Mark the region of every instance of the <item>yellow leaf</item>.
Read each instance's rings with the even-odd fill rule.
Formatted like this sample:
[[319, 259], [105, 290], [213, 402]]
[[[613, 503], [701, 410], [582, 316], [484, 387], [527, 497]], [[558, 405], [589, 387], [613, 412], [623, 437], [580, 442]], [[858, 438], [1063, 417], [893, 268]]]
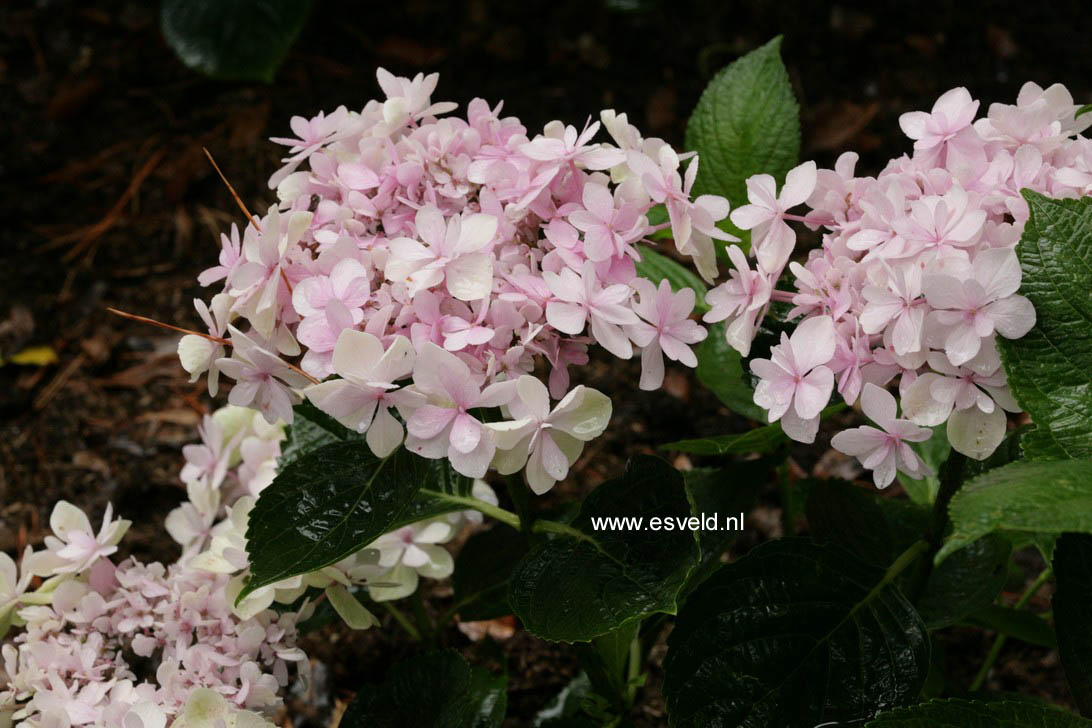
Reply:
[[18, 365], [37, 366], [45, 366], [56, 363], [59, 359], [56, 353], [51, 346], [32, 346], [24, 349], [11, 356], [8, 360], [0, 359], [0, 366], [10, 363]]

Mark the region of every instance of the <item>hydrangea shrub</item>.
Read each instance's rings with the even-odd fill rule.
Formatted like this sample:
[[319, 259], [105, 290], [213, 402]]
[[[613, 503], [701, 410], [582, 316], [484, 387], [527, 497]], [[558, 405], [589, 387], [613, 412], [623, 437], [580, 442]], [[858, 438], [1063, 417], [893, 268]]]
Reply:
[[[961, 87], [899, 121], [913, 148], [873, 176], [858, 176], [852, 151], [828, 170], [800, 160], [798, 109], [774, 39], [717, 75], [695, 109], [683, 154], [608, 109], [580, 128], [553, 121], [537, 134], [479, 98], [465, 108], [432, 100], [438, 76], [376, 74], [386, 99], [291, 121], [284, 165], [269, 181], [277, 202], [222, 238], [220, 259], [198, 279], [213, 292], [194, 306], [206, 328], [179, 341], [181, 365], [215, 397], [228, 382], [227, 404], [205, 418], [180, 474], [188, 496], [164, 524], [182, 555], [170, 566], [116, 557], [128, 524], [107, 510], [100, 530], [73, 504], [57, 503], [43, 547], [0, 559], [0, 629], [6, 630], [0, 726], [271, 726], [290, 686], [308, 680], [309, 663], [297, 640], [332, 612], [353, 630], [395, 623], [430, 648], [456, 614], [486, 619], [511, 613], [537, 638], [576, 643], [584, 671], [537, 720], [561, 714], [581, 725], [623, 725], [643, 684], [648, 653], [671, 619], [662, 688], [672, 726], [957, 725], [1092, 725], [1082, 717], [1033, 703], [975, 699], [1005, 638], [1057, 644], [1079, 708], [1092, 713], [1092, 640], [1085, 601], [1092, 588], [1085, 556], [1092, 545], [1092, 334], [1092, 143], [1082, 135], [1092, 118], [1062, 86], [1025, 85], [1014, 105], [994, 104], [986, 111]], [[561, 518], [544, 518], [534, 499], [565, 479], [585, 448], [611, 425], [612, 399], [571, 379], [598, 346], [613, 358], [641, 360], [640, 390], [658, 389], [669, 366], [689, 367], [731, 410], [760, 420], [751, 430], [663, 445], [711, 459], [685, 471], [643, 454]], [[391, 668], [384, 684], [362, 686], [339, 725], [499, 726], [505, 717], [507, 680], [449, 650], [432, 650]], [[809, 536], [772, 540], [729, 564], [723, 557], [733, 537], [691, 525], [704, 514], [746, 512], [766, 482], [779, 485], [787, 530], [806, 516]], [[997, 641], [970, 686], [948, 686], [931, 648], [934, 631], [968, 623], [998, 631]], [[880, 497], [872, 486], [793, 477], [789, 447], [827, 437], [882, 489], [899, 479], [912, 499]], [[1014, 550], [1038, 548], [1048, 565], [1012, 608], [997, 604]], [[414, 623], [396, 603], [453, 574], [455, 602], [436, 623], [417, 602]], [[1020, 609], [1055, 577], [1054, 625]], [[672, 527], [603, 530], [603, 518], [643, 518]], [[471, 534], [455, 559], [445, 546], [465, 530]], [[504, 482], [511, 511], [489, 484]]]

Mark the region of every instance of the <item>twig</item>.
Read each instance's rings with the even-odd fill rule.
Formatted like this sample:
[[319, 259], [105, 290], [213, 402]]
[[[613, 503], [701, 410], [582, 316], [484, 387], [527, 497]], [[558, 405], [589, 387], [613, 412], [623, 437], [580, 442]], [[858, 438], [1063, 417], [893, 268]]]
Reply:
[[228, 189], [236, 203], [258, 232], [262, 232], [261, 227], [245, 205], [217, 164], [210, 152], [206, 147], [202, 147], [205, 154], [225, 185]]
[[[106, 307], [107, 311], [121, 317], [133, 320], [189, 335], [195, 335], [228, 347], [233, 345], [230, 340], [161, 322], [151, 318], [133, 314], [109, 307]], [[296, 365], [286, 361], [281, 360], [285, 365], [308, 380], [313, 384], [319, 384], [320, 380], [309, 374]]]
[[[65, 261], [70, 261], [82, 252], [91, 248], [98, 239], [116, 225], [123, 209], [136, 194], [143, 182], [156, 168], [165, 154], [165, 150], [161, 149], [154, 152], [134, 175], [126, 189], [113, 206], [102, 219], [84, 230], [78, 242], [61, 258]], [[63, 236], [47, 247], [54, 247], [58, 244], [69, 241], [69, 236]]]
[[122, 311], [108, 306], [106, 310], [111, 313], [120, 317], [156, 326], [189, 335], [195, 335], [225, 346], [233, 346], [230, 340], [206, 334], [161, 322], [151, 318]]

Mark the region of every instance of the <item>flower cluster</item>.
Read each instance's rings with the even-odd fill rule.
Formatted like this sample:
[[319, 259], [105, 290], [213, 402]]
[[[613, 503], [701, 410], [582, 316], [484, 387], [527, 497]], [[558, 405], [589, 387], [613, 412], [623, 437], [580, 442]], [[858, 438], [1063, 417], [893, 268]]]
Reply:
[[[110, 558], [130, 523], [113, 519], [109, 508], [97, 534], [82, 511], [63, 500], [54, 507], [44, 550], [36, 553], [29, 546], [18, 567], [8, 556], [0, 554], [3, 623], [23, 628], [10, 643], [2, 646], [4, 682], [0, 684], [0, 719], [29, 727], [120, 726], [127, 728], [163, 728], [171, 716], [188, 716], [185, 725], [213, 728], [214, 721], [201, 719], [191, 700], [196, 690], [212, 690], [222, 702], [221, 715], [239, 725], [270, 726], [256, 711], [269, 711], [280, 704], [279, 691], [289, 683], [289, 665], [297, 665], [305, 676], [308, 664], [302, 651], [296, 647], [297, 623], [309, 610], [279, 614], [269, 609], [243, 619], [233, 614], [225, 577], [178, 563], [168, 567], [158, 563], [144, 564], [130, 558], [115, 564]], [[156, 665], [154, 675], [137, 675], [149, 659]], [[27, 591], [33, 577], [47, 577], [37, 590]]]
[[[663, 356], [695, 367], [691, 345], [705, 338], [706, 330], [688, 319], [694, 304], [693, 292], [648, 285], [636, 276], [637, 242], [670, 227], [678, 253], [691, 257], [706, 280], [716, 277], [715, 239], [734, 240], [715, 225], [730, 213], [724, 198], [706, 195], [690, 199], [699, 161], [679, 155], [660, 139], [644, 139], [624, 115], [608, 110], [582, 129], [552, 121], [537, 136], [481, 99], [470, 101], [465, 117], [441, 116], [456, 105], [430, 101], [437, 75], [397, 78], [381, 69], [377, 76], [387, 100], [290, 122], [295, 138], [272, 140], [289, 147], [284, 166], [269, 181], [279, 200], [263, 217], [223, 238], [219, 264], [200, 275], [201, 284], [223, 286], [210, 302], [195, 303], [210, 334], [185, 336], [178, 347], [183, 365], [195, 378], [207, 372], [210, 392], [216, 393], [221, 373], [235, 381], [228, 401], [261, 410], [269, 421], [292, 421], [292, 405], [305, 398], [366, 437], [373, 451], [384, 456], [402, 444], [428, 458], [449, 457], [460, 474], [480, 478], [494, 462], [506, 470], [528, 466], [533, 488], [541, 493], [565, 475], [585, 441], [599, 435], [610, 414], [609, 399], [578, 387], [570, 391], [569, 366], [585, 364], [593, 342], [624, 360], [641, 351], [643, 389], [655, 389], [663, 382]], [[514, 418], [506, 428], [487, 426], [471, 413], [482, 407], [510, 407]], [[548, 397], [531, 384], [515, 385], [535, 370], [537, 360], [549, 365]], [[652, 207], [662, 207], [668, 219], [657, 226], [648, 221]], [[593, 141], [603, 125], [614, 143]], [[577, 417], [568, 430], [552, 421]]]
[[[296, 645], [298, 624], [310, 616], [320, 592], [352, 628], [363, 629], [378, 623], [351, 592], [364, 587], [373, 601], [399, 599], [415, 592], [420, 577], [445, 578], [453, 572], [453, 557], [441, 545], [454, 537], [463, 525], [482, 520], [478, 512], [456, 512], [399, 528], [336, 564], [259, 589], [236, 603], [249, 569], [245, 535], [248, 516], [257, 496], [275, 477], [285, 423], [270, 424], [254, 410], [229, 405], [206, 417], [199, 429], [201, 442], [183, 447], [185, 463], [180, 472], [189, 499], [167, 516], [165, 529], [182, 548], [180, 560], [171, 565], [112, 559], [130, 523], [114, 517], [109, 507], [97, 532], [81, 509], [62, 501], [55, 506], [43, 550], [27, 549], [19, 563], [0, 552], [0, 632], [12, 625], [21, 629], [4, 648], [0, 676], [0, 725], [51, 728], [58, 726], [123, 726], [127, 728], [164, 728], [168, 721], [193, 728], [218, 728], [222, 724], [261, 728], [270, 725], [263, 716], [278, 708], [292, 669], [305, 681], [310, 671], [306, 656]], [[476, 481], [471, 495], [496, 506], [497, 497], [484, 482]], [[35, 577], [46, 580], [31, 590]]]
[[[790, 171], [779, 194], [770, 175], [758, 175], [747, 180], [749, 204], [731, 212], [735, 225], [750, 231], [754, 270], [739, 247], [728, 248], [735, 267], [729, 280], [709, 292], [707, 321], [727, 320], [727, 341], [746, 356], [760, 322], [774, 300], [794, 304], [788, 318], [804, 318], [766, 357], [752, 360], [751, 370], [759, 379], [754, 400], [797, 441], [812, 442], [821, 412], [835, 390], [851, 405], [869, 384], [884, 386], [897, 381], [904, 420], [896, 419], [897, 408], [875, 392], [864, 398], [864, 411], [885, 430], [842, 434], [833, 444], [873, 469], [877, 486], [889, 485], [898, 469], [918, 478], [925, 467], [905, 444], [929, 436], [920, 426], [947, 424], [947, 436], [955, 450], [980, 460], [992, 452], [1004, 438], [1008, 412], [1020, 411], [1009, 391], [996, 347], [996, 337], [1020, 338], [1035, 324], [1035, 310], [1018, 292], [1022, 274], [1014, 249], [1030, 213], [1020, 190], [1028, 188], [1058, 199], [1092, 194], [1092, 141], [1079, 135], [1092, 121], [1092, 114], [1079, 115], [1069, 91], [1058, 85], [1043, 89], [1031, 82], [1023, 87], [1015, 105], [993, 104], [984, 118], [975, 119], [979, 105], [963, 87], [945, 93], [928, 112], [910, 112], [900, 118], [901, 129], [914, 141], [914, 154], [892, 160], [877, 177], [855, 177], [856, 154], [842, 154], [833, 170], [819, 170], [810, 162]], [[789, 262], [797, 239], [789, 220], [822, 230], [822, 246], [809, 252], [805, 263]], [[795, 282], [795, 292], [774, 289], [787, 265]], [[810, 209], [802, 216], [788, 211], [805, 202]]]

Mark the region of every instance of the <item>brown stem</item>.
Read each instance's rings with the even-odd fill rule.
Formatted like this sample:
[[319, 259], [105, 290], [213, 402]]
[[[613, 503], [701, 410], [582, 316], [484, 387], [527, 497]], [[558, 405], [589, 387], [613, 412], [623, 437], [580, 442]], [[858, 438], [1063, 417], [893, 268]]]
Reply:
[[207, 148], [202, 147], [203, 150], [210, 162], [231, 194], [236, 203], [258, 232], [262, 231], [257, 221], [249, 211], [237, 193], [219, 167]]
[[106, 310], [111, 313], [120, 317], [156, 326], [185, 334], [198, 336], [225, 346], [233, 346], [230, 340], [198, 332], [158, 321], [154, 319], [122, 311], [108, 306]]
[[[232, 346], [232, 342], [228, 339], [221, 338], [161, 322], [151, 318], [125, 312], [111, 307], [106, 307], [108, 312], [121, 317], [189, 335], [195, 335], [228, 347]], [[285, 365], [308, 380], [313, 384], [318, 384], [320, 381], [292, 363], [281, 360]]]

